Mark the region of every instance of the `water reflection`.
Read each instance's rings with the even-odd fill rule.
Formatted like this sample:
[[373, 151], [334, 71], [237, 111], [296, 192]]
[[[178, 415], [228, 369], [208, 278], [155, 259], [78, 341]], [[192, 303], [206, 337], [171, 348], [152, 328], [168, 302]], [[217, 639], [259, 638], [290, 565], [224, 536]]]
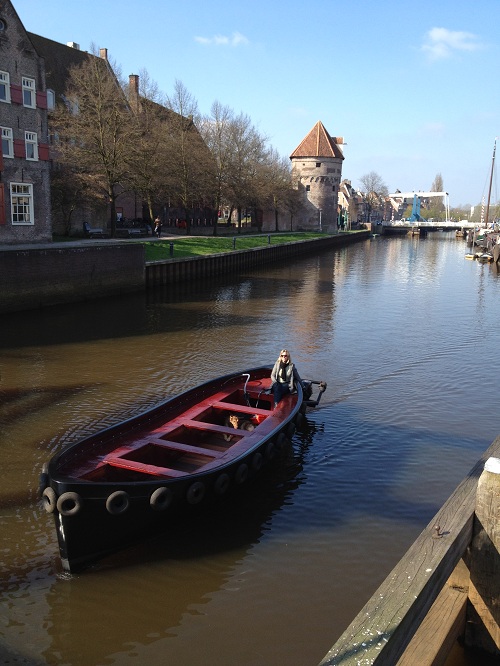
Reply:
[[[4, 317], [0, 331], [0, 450], [5, 471], [0, 488], [0, 530], [3, 538], [0, 565], [0, 660], [32, 664], [210, 664], [317, 664], [377, 586], [498, 433], [496, 394], [486, 380], [498, 373], [497, 312], [500, 285], [496, 266], [464, 261], [465, 245], [442, 234], [424, 239], [378, 239], [294, 262], [170, 289]], [[329, 382], [318, 411], [308, 417], [305, 430], [295, 435], [289, 452], [260, 484], [233, 503], [174, 533], [104, 561], [90, 573], [68, 579], [61, 575], [52, 518], [37, 505], [38, 471], [51, 454], [85, 435], [152, 406], [172, 394], [218, 374], [273, 362], [282, 346], [289, 347], [303, 377]]]

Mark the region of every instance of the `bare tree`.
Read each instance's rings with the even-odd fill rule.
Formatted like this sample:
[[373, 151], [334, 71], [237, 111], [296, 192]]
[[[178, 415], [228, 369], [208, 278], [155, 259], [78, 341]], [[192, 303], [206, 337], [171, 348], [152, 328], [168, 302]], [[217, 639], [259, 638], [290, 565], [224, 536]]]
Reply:
[[130, 118], [130, 111], [118, 80], [107, 60], [100, 58], [93, 48], [93, 55], [82, 65], [71, 70], [69, 75], [66, 93], [66, 108], [57, 110], [54, 119], [55, 128], [60, 141], [57, 146], [58, 160], [71, 167], [77, 164], [80, 177], [94, 190], [101, 191], [110, 207], [110, 220], [111, 234], [114, 235], [116, 227], [116, 200], [128, 179], [127, 155], [133, 140]]
[[434, 192], [443, 192], [444, 190], [443, 180], [442, 175], [438, 173], [435, 178], [431, 186], [431, 191]]
[[[235, 120], [233, 111], [227, 106], [223, 106], [216, 100], [212, 105], [210, 115], [204, 118], [200, 124], [200, 131], [204, 140], [212, 155], [214, 160], [215, 209], [219, 212], [222, 208], [223, 204], [228, 203], [228, 189], [230, 177], [232, 149], [232, 127]], [[217, 235], [217, 224], [214, 223], [214, 235]]]
[[176, 80], [173, 95], [167, 98], [167, 106], [171, 112], [168, 119], [169, 132], [168, 147], [169, 160], [166, 166], [169, 171], [168, 175], [173, 189], [172, 195], [174, 200], [178, 201], [184, 209], [187, 227], [186, 231], [189, 235], [191, 228], [191, 216], [190, 211], [196, 206], [204, 205], [210, 202], [210, 193], [213, 193], [214, 161], [197, 128], [197, 124], [200, 120], [196, 99], [187, 90], [181, 82]]
[[170, 189], [165, 166], [168, 160], [169, 112], [162, 103], [161, 94], [156, 83], [150, 77], [146, 70], [141, 70], [139, 76], [139, 85], [138, 96], [135, 89], [129, 89], [129, 104], [133, 112], [133, 121], [137, 140], [131, 145], [127, 158], [129, 169], [131, 185], [147, 205], [150, 222], [155, 218], [154, 208], [167, 198]]
[[371, 171], [363, 176], [359, 179], [362, 186], [366, 207], [367, 221], [370, 221], [372, 211], [378, 207], [382, 197], [388, 196], [388, 189], [385, 183], [379, 174], [373, 171]]
[[228, 197], [231, 202], [231, 207], [238, 211], [238, 231], [241, 231], [241, 214], [243, 208], [251, 208], [255, 210], [262, 197], [262, 190], [259, 185], [262, 181], [260, 168], [263, 164], [266, 156], [266, 138], [262, 136], [252, 124], [250, 118], [244, 114], [240, 114], [233, 122], [231, 128], [231, 138], [232, 152], [230, 164], [228, 184]]

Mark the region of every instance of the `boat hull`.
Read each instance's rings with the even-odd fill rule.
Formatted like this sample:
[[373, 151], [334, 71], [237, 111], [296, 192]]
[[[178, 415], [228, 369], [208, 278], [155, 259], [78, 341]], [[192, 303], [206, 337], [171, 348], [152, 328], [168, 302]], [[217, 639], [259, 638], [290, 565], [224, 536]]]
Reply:
[[[53, 513], [63, 569], [74, 574], [107, 555], [167, 529], [177, 521], [189, 520], [189, 516], [213, 503], [219, 502], [257, 475], [289, 442], [308, 404], [300, 384], [295, 394], [285, 396], [275, 409], [270, 391], [270, 367], [264, 367], [222, 377], [185, 392], [138, 416], [125, 421], [74, 444], [52, 458], [41, 477], [41, 489], [46, 511]], [[236, 418], [237, 425], [229, 424]]]

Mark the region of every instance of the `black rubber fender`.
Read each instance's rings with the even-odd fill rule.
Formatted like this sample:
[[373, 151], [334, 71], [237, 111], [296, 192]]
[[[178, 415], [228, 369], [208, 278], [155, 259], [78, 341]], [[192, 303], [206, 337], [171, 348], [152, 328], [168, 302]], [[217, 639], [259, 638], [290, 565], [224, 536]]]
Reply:
[[278, 450], [281, 450], [287, 446], [290, 442], [285, 433], [281, 432], [278, 436], [276, 440], [276, 446]]
[[55, 491], [50, 487], [46, 487], [42, 493], [42, 498], [44, 507], [47, 513], [52, 513], [55, 511], [57, 504], [57, 499]]
[[236, 471], [235, 476], [235, 482], [239, 485], [243, 484], [247, 479], [248, 475], [248, 465], [245, 463], [241, 463], [243, 464], [240, 464]]
[[197, 504], [203, 500], [205, 493], [205, 485], [200, 481], [196, 481], [189, 487], [186, 496], [187, 500], [189, 504]]
[[82, 504], [82, 500], [79, 494], [75, 492], [64, 492], [57, 500], [57, 509], [60, 514], [64, 516], [72, 516], [77, 514], [81, 509]]
[[125, 491], [119, 490], [114, 492], [109, 495], [106, 501], [106, 508], [108, 512], [112, 515], [119, 515], [125, 512], [129, 508], [130, 502], [129, 495]]
[[214, 484], [214, 492], [218, 495], [222, 495], [226, 493], [229, 488], [230, 484], [230, 478], [228, 474], [222, 472], [217, 478]]
[[272, 460], [275, 456], [276, 452], [276, 448], [273, 440], [271, 440], [266, 444], [265, 456], [268, 460]]
[[252, 468], [254, 471], [258, 471], [261, 469], [263, 462], [263, 457], [261, 453], [260, 452], [256, 452], [253, 457], [252, 460], [251, 464]]
[[163, 511], [167, 509], [171, 505], [173, 498], [173, 493], [171, 489], [163, 486], [156, 489], [151, 493], [150, 500], [150, 504], [151, 508], [157, 511]]

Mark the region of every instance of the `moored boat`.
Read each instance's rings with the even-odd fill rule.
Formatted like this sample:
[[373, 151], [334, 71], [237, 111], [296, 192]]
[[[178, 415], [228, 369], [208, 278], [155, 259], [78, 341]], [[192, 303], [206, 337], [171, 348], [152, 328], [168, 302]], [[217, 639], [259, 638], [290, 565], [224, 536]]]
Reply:
[[[307, 408], [317, 406], [326, 387], [324, 382], [304, 380], [295, 393], [286, 395], [275, 408], [271, 390], [270, 367], [262, 367], [220, 377], [177, 395], [154, 408], [77, 442], [53, 457], [41, 474], [40, 489], [46, 510], [54, 516], [62, 566], [68, 572], [79, 571], [107, 555], [168, 528], [169, 521], [175, 516], [187, 516], [208, 501], [222, 497], [254, 476], [288, 443]], [[316, 399], [312, 398], [313, 383], [319, 387]]]

